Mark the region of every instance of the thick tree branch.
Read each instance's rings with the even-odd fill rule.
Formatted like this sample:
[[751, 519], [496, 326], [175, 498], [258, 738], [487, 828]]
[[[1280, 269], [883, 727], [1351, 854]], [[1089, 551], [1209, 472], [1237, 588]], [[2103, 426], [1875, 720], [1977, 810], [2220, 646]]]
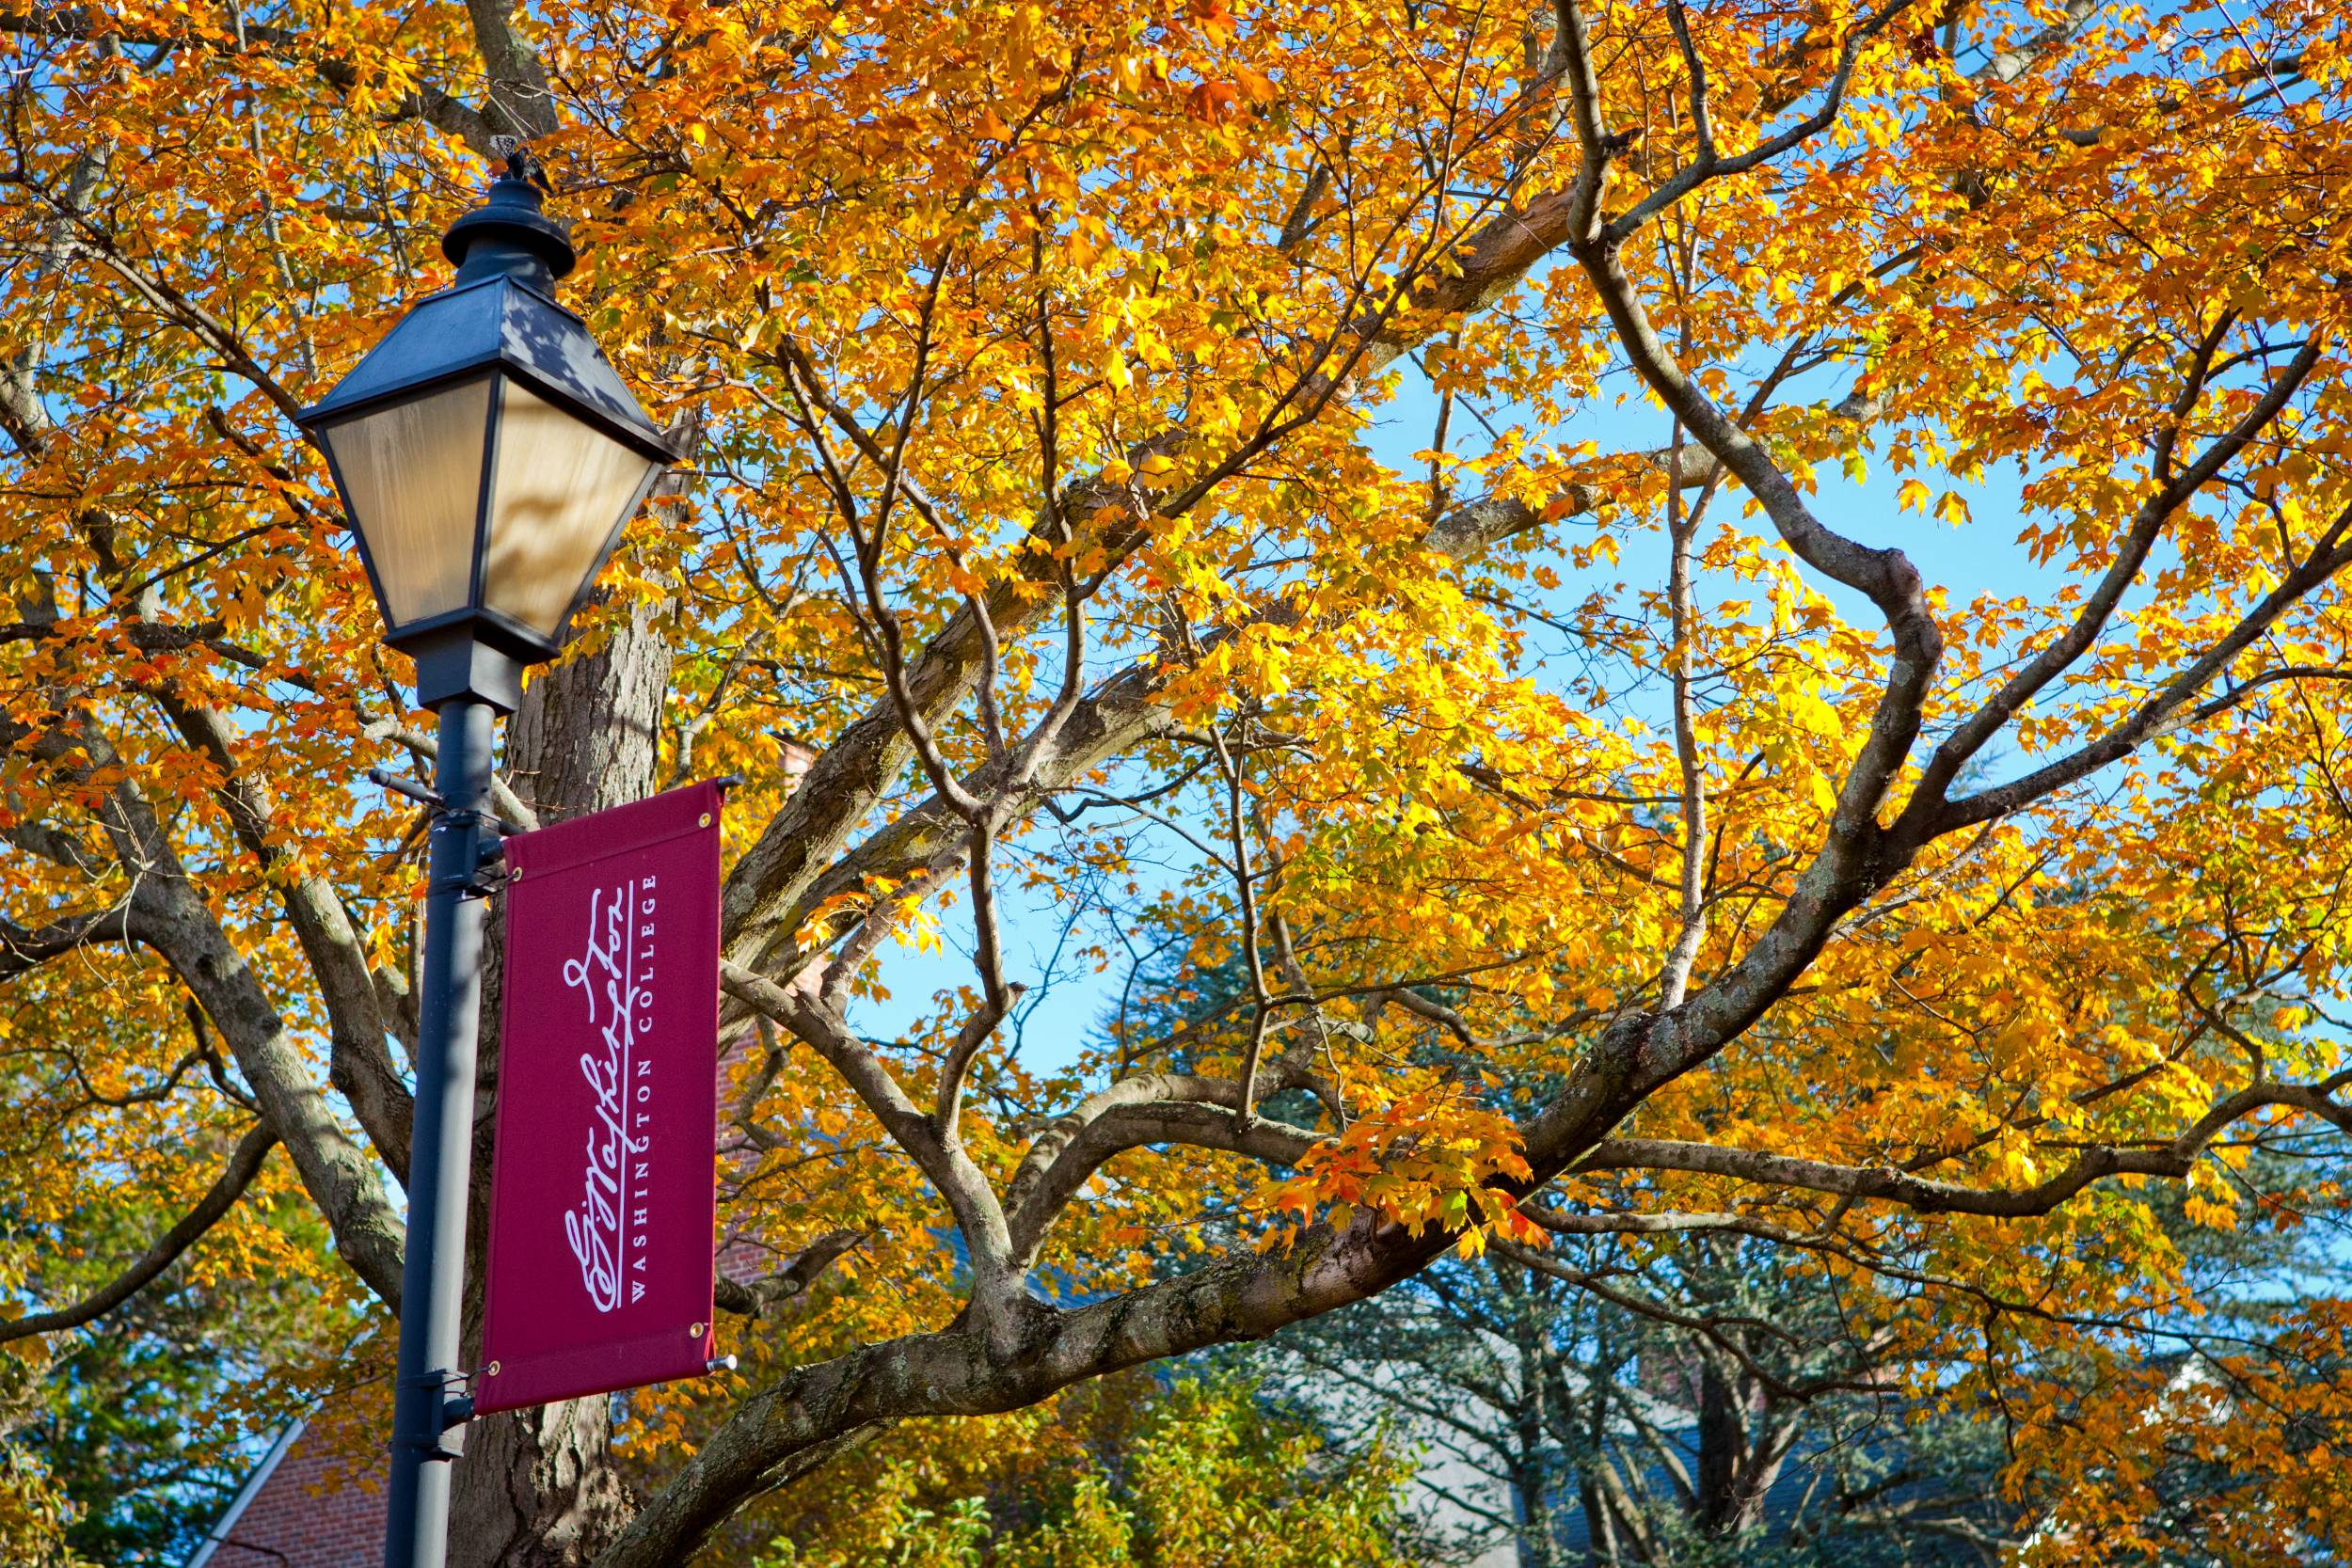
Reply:
[[668, 1568], [690, 1558], [742, 1499], [799, 1473], [803, 1456], [878, 1422], [932, 1415], [982, 1414], [1023, 1408], [1075, 1382], [1213, 1344], [1257, 1339], [1293, 1322], [1359, 1300], [1416, 1268], [1446, 1242], [1433, 1231], [1418, 1239], [1366, 1219], [1340, 1238], [1319, 1228], [1282, 1255], [1228, 1259], [1184, 1275], [1068, 1311], [1032, 1304], [1014, 1354], [1007, 1357], [977, 1330], [954, 1329], [897, 1338], [794, 1370], [742, 1402], [665, 1489], [649, 1500], [618, 1539], [596, 1559], [596, 1568]]
[[2226, 312], [2199, 346], [2167, 429], [2159, 437], [2155, 463], [2162, 479], [2158, 489], [2138, 508], [2109, 565], [2064, 633], [2043, 648], [1940, 744], [1926, 766], [1905, 816], [1935, 814], [1961, 770], [2035, 696], [2088, 652], [2107, 624], [2170, 518], [2278, 418], [2318, 364], [2324, 345], [2315, 339], [2295, 356], [2250, 410], [2184, 469], [2171, 473], [2169, 456], [2180, 429], [2204, 390], [2207, 369], [2233, 316]]
[[67, 1307], [0, 1321], [0, 1345], [24, 1338], [78, 1327], [119, 1307], [167, 1269], [230, 1211], [258, 1174], [278, 1137], [266, 1124], [257, 1124], [246, 1131], [234, 1147], [226, 1166], [196, 1206], [157, 1238], [130, 1267], [89, 1295]]
[[32, 929], [0, 918], [0, 980], [24, 974], [51, 959], [92, 944], [129, 942], [132, 937], [129, 904], [124, 903], [103, 910], [60, 919]]
[[2258, 1084], [2216, 1101], [2196, 1122], [2167, 1143], [2148, 1148], [2098, 1144], [2079, 1152], [2068, 1164], [2027, 1189], [1987, 1189], [1925, 1178], [1893, 1167], [1846, 1166], [1821, 1161], [1698, 1143], [1645, 1139], [1606, 1139], [1576, 1165], [1579, 1171], [1676, 1170], [1834, 1195], [1895, 1202], [1921, 1213], [1959, 1213], [2011, 1218], [2032, 1217], [2051, 1212], [2095, 1181], [2113, 1175], [2185, 1178], [2205, 1147], [2225, 1128], [2267, 1106], [2290, 1106], [2322, 1117], [2341, 1129], [2352, 1130], [2352, 1112], [2313, 1086]]
[[[228, 938], [135, 784], [124, 777], [100, 796], [94, 810], [132, 886], [127, 932], [164, 957], [217, 1027], [259, 1101], [265, 1122], [283, 1141], [349, 1266], [387, 1302], [397, 1306], [405, 1229], [382, 1189], [380, 1170], [348, 1135], [251, 965]], [[34, 755], [69, 777], [86, 781], [97, 769], [119, 769], [121, 759], [109, 740], [86, 716], [75, 716], [34, 740]]]
[[715, 1303], [721, 1309], [745, 1316], [761, 1317], [803, 1294], [837, 1261], [867, 1239], [869, 1232], [846, 1228], [830, 1231], [799, 1251], [783, 1268], [755, 1279], [739, 1281], [722, 1274], [715, 1282]]
[[[278, 876], [282, 906], [315, 979], [328, 1018], [330, 1082], [343, 1096], [396, 1180], [406, 1185], [413, 1101], [387, 1046], [388, 1028], [365, 944], [331, 883], [314, 871], [298, 877]], [[263, 781], [238, 761], [229, 717], [159, 685], [151, 693], [183, 736], [208, 757], [220, 777], [215, 790], [237, 838], [266, 871], [282, 869], [287, 856], [273, 820], [274, 805]]]
[[1026, 1300], [1002, 1209], [986, 1178], [961, 1147], [918, 1106], [882, 1060], [825, 1002], [803, 986], [781, 987], [729, 961], [722, 965], [721, 982], [727, 994], [792, 1033], [822, 1056], [890, 1134], [910, 1154], [950, 1208], [970, 1254], [974, 1306], [993, 1344], [1009, 1345]]

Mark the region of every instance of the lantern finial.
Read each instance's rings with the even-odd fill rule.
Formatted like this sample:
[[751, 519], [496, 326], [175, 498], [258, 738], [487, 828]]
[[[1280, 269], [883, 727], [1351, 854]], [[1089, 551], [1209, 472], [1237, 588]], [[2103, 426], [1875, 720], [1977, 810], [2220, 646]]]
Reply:
[[492, 183], [485, 204], [458, 218], [443, 235], [443, 254], [458, 266], [457, 280], [461, 284], [501, 274], [546, 293], [575, 266], [577, 258], [564, 225], [542, 212], [547, 184], [543, 165], [525, 148], [517, 144], [506, 154], [506, 167]]

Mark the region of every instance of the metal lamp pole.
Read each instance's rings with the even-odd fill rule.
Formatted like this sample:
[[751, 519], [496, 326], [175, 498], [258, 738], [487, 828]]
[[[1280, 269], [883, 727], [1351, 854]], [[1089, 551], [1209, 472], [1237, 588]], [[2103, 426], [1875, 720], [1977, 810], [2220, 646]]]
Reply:
[[470, 1402], [452, 1398], [458, 1376], [485, 905], [480, 883], [485, 849], [497, 842], [488, 816], [494, 707], [468, 694], [440, 704], [436, 784], [441, 800], [430, 835], [409, 1189], [411, 1200], [404, 1266], [385, 1562], [388, 1568], [439, 1568], [446, 1559], [453, 1462], [462, 1450], [461, 1423]]
[[461, 1337], [487, 871], [501, 852], [489, 798], [495, 717], [518, 705], [522, 669], [555, 657], [566, 625], [661, 469], [677, 460], [578, 317], [555, 302], [554, 286], [577, 260], [564, 227], [541, 212], [544, 184], [529, 154], [516, 151], [482, 206], [455, 220], [442, 243], [457, 272], [452, 286], [420, 301], [299, 423], [325, 452], [384, 617], [387, 642], [416, 658], [419, 705], [437, 712], [439, 738], [433, 792], [375, 773], [372, 777], [432, 808], [410, 1170], [389, 1492], [386, 1568], [441, 1568], [446, 1555], [453, 1462], [473, 1401], [462, 1393]]

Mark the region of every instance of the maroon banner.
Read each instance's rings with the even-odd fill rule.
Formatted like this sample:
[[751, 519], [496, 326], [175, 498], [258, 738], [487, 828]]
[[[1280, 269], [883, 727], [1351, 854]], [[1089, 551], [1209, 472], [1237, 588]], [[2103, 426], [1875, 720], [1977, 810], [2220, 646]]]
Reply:
[[506, 840], [505, 962], [483, 1360], [472, 1386], [477, 1412], [506, 1410], [704, 1373], [713, 1352], [720, 788], [703, 784]]

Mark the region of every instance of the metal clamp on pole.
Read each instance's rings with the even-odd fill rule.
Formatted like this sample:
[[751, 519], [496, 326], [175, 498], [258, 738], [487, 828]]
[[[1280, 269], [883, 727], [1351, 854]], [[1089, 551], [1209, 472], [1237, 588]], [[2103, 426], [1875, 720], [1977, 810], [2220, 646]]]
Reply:
[[[422, 1393], [424, 1400], [418, 1402], [437, 1402], [439, 1414], [438, 1429], [408, 1433], [408, 1445], [423, 1462], [452, 1462], [462, 1457], [464, 1449], [464, 1424], [470, 1419], [473, 1402], [470, 1395], [449, 1396], [445, 1391], [451, 1384], [463, 1381], [463, 1374], [442, 1371], [426, 1373], [404, 1383], [403, 1387]], [[453, 1418], [452, 1411], [462, 1405], [463, 1413]]]
[[450, 859], [455, 869], [445, 873], [428, 884], [428, 893], [454, 892], [460, 898], [482, 899], [497, 893], [502, 884], [497, 873], [506, 855], [501, 835], [506, 826], [487, 811], [473, 809], [443, 809], [434, 821], [432, 831], [437, 836], [444, 833], [464, 835], [464, 840], [456, 845]]

